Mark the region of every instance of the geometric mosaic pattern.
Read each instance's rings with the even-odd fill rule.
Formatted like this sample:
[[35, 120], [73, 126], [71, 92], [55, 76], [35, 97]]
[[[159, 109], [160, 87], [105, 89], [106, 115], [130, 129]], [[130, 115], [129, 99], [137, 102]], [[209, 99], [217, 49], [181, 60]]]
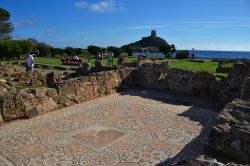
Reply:
[[[197, 138], [202, 136], [204, 131], [208, 128], [211, 121], [216, 118], [216, 113], [209, 109], [200, 108], [193, 106], [187, 106], [158, 99], [168, 96], [166, 93], [152, 91], [147, 96], [140, 97], [141, 91], [127, 91], [134, 95], [118, 94], [103, 97], [59, 110], [32, 119], [16, 121], [0, 126], [0, 165], [87, 165], [134, 166], [141, 165], [145, 166], [158, 164], [167, 165], [180, 158], [181, 154], [188, 150], [188, 155], [194, 155], [200, 149], [193, 149], [190, 145], [195, 143], [199, 144]], [[153, 99], [157, 96], [157, 100]]]

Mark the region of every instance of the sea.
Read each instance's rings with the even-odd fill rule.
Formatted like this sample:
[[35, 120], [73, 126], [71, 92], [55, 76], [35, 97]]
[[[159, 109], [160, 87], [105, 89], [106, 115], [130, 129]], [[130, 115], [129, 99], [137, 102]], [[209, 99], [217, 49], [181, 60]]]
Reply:
[[[205, 58], [222, 59], [250, 59], [250, 52], [236, 51], [212, 51], [196, 50], [195, 53], [195, 58]], [[150, 53], [147, 55], [151, 56], [155, 56], [164, 57], [164, 54], [159, 52], [160, 53]], [[135, 56], [141, 55], [143, 53], [138, 53], [140, 52], [132, 54]], [[190, 55], [192, 54], [192, 50], [190, 50]]]

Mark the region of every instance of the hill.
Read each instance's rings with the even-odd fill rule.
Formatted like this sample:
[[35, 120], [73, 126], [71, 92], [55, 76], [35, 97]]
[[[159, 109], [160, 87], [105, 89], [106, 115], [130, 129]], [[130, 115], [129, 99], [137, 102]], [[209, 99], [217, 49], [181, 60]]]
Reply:
[[123, 46], [123, 47], [127, 46], [125, 47], [138, 48], [145, 48], [149, 47], [154, 48], [159, 48], [164, 45], [168, 45], [168, 43], [163, 39], [159, 37], [157, 37], [156, 33], [157, 32], [153, 30], [152, 32], [151, 30], [151, 36], [145, 37], [144, 37], [140, 40], [133, 43], [131, 43], [127, 45]]

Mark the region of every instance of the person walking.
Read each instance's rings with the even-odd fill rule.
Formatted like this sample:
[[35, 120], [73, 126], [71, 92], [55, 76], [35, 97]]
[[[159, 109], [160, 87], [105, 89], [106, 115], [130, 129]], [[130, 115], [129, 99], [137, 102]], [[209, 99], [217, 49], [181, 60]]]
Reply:
[[33, 54], [28, 53], [27, 56], [26, 70], [26, 73], [32, 72], [34, 67], [34, 59]]

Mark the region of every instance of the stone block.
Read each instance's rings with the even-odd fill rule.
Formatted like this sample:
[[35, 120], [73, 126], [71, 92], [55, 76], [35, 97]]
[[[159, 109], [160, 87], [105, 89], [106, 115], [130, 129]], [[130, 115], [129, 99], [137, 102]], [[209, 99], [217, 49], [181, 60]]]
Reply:
[[27, 111], [26, 113], [26, 117], [29, 119], [33, 118], [34, 117], [38, 116], [38, 113], [36, 108], [34, 106], [33, 108]]
[[250, 163], [250, 157], [249, 159], [250, 154], [249, 149], [244, 147], [250, 147], [250, 140], [249, 142], [250, 136], [250, 118], [249, 120], [250, 112], [250, 100], [245, 100], [237, 99], [232, 102], [226, 105], [222, 112], [219, 114], [217, 124], [213, 128], [211, 132], [209, 137], [209, 141], [208, 145], [211, 150], [227, 158], [231, 161], [237, 161], [241, 163]]
[[246, 77], [244, 80], [244, 82], [241, 89], [241, 94], [240, 98], [246, 100], [250, 99], [250, 77]]
[[55, 72], [51, 72], [46, 75], [47, 85], [49, 87], [53, 87], [55, 84], [56, 83], [62, 80], [62, 75]]
[[36, 88], [34, 91], [35, 96], [37, 97], [41, 97], [41, 98], [46, 96], [47, 88]]

